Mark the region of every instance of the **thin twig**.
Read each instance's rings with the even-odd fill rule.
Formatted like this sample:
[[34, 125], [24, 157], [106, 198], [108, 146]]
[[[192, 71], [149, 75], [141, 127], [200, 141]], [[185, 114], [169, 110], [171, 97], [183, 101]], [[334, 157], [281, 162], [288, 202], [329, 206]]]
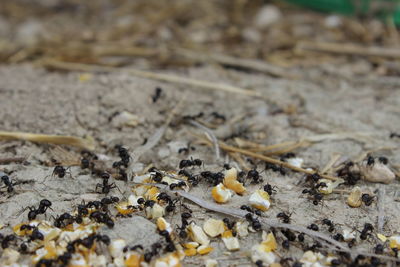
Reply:
[[167, 74], [156, 73], [148, 71], [144, 71], [130, 68], [126, 69], [96, 65], [76, 63], [65, 62], [54, 60], [47, 60], [40, 62], [41, 65], [48, 68], [61, 70], [72, 71], [97, 72], [124, 72], [138, 77], [156, 80], [184, 85], [188, 85], [187, 89], [192, 89], [192, 87], [217, 91], [222, 91], [260, 98], [268, 100], [265, 96], [258, 92], [244, 89], [237, 87], [225, 84], [210, 82], [183, 77]]
[[[305, 169], [295, 166], [283, 161], [259, 154], [243, 149], [237, 148], [226, 144], [220, 141], [219, 142], [219, 147], [226, 151], [235, 152], [265, 161], [266, 162], [282, 166], [291, 170], [308, 174], [313, 174], [317, 173], [322, 177], [331, 180], [335, 181], [340, 179], [340, 178], [329, 175], [318, 173], [317, 171]], [[195, 136], [205, 142], [211, 145], [211, 141], [207, 140], [197, 134], [191, 133]]]
[[1, 158], [0, 160], [0, 164], [4, 165], [12, 163], [22, 163], [27, 159], [24, 157], [11, 157], [9, 158]]
[[223, 65], [227, 65], [256, 71], [272, 75], [272, 76], [288, 78], [289, 79], [295, 79], [299, 77], [288, 70], [284, 68], [273, 65], [263, 61], [251, 59], [245, 59], [233, 57], [221, 54], [216, 54], [202, 53], [188, 50], [184, 49], [175, 49], [176, 53], [181, 56], [188, 58], [192, 60], [203, 62], [216, 62]]
[[400, 50], [392, 48], [372, 47], [367, 47], [359, 46], [352, 44], [327, 43], [324, 42], [299, 42], [294, 50], [299, 51], [311, 51], [329, 53], [347, 55], [368, 56], [389, 58], [400, 59]]
[[84, 138], [86, 139], [73, 136], [49, 135], [41, 134], [37, 134], [22, 132], [12, 132], [0, 131], [0, 140], [22, 140], [41, 143], [47, 143], [61, 145], [68, 145], [77, 147], [85, 149], [92, 150], [95, 148], [94, 142], [90, 137]]

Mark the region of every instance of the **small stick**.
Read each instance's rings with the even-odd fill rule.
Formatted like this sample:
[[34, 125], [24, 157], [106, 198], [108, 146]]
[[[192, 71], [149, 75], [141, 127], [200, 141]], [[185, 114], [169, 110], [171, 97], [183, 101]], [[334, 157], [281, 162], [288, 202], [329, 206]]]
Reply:
[[177, 54], [184, 57], [197, 61], [204, 62], [216, 62], [220, 64], [225, 65], [235, 66], [264, 73], [272, 75], [272, 76], [288, 78], [289, 79], [296, 79], [300, 77], [292, 73], [286, 69], [268, 63], [264, 61], [259, 60], [238, 58], [225, 55], [221, 54], [215, 54], [201, 53], [188, 50], [184, 49], [176, 49]]
[[4, 165], [12, 163], [22, 163], [27, 159], [24, 157], [11, 157], [9, 158], [1, 158], [0, 160], [0, 164]]
[[234, 152], [230, 152], [229, 155], [239, 163], [245, 171], [247, 171], [251, 170], [251, 169], [238, 153]]
[[262, 94], [256, 91], [252, 91], [229, 85], [225, 84], [209, 82], [205, 81], [188, 78], [167, 74], [156, 73], [148, 71], [144, 71], [135, 69], [123, 69], [112, 67], [107, 67], [98, 65], [90, 64], [73, 63], [65, 62], [54, 60], [46, 60], [41, 62], [41, 65], [48, 68], [70, 71], [98, 72], [123, 72], [139, 77], [184, 85], [188, 85], [187, 89], [192, 89], [191, 86], [196, 87], [203, 89], [222, 91], [260, 98], [267, 100], [267, 98]]
[[[300, 172], [308, 174], [314, 174], [318, 173], [317, 171], [304, 169], [276, 159], [266, 156], [249, 151], [244, 149], [240, 149], [226, 144], [220, 141], [219, 142], [219, 147], [227, 151], [233, 152], [237, 152], [241, 154], [242, 154], [268, 162], [273, 164], [280, 165], [284, 167], [288, 168], [294, 171]], [[340, 178], [324, 174], [318, 174], [322, 177], [331, 180], [335, 181], [340, 179]], [[210, 141], [207, 140], [198, 135], [191, 133], [194, 135], [198, 138], [202, 140], [211, 144]]]
[[400, 59], [400, 50], [398, 49], [377, 47], [366, 47], [349, 44], [330, 43], [322, 42], [300, 42], [295, 46], [295, 51], [299, 51], [303, 50], [337, 54], [348, 55], [367, 56], [378, 57], [382, 57], [396, 59]]
[[339, 159], [341, 156], [340, 154], [336, 153], [330, 158], [330, 159], [326, 165], [322, 168], [321, 173], [327, 173], [332, 167]]
[[24, 140], [34, 142], [43, 143], [47, 143], [61, 145], [68, 145], [77, 147], [90, 150], [93, 150], [95, 147], [93, 139], [89, 138], [81, 138], [72, 136], [50, 135], [41, 134], [37, 134], [22, 132], [12, 132], [0, 131], [0, 140]]

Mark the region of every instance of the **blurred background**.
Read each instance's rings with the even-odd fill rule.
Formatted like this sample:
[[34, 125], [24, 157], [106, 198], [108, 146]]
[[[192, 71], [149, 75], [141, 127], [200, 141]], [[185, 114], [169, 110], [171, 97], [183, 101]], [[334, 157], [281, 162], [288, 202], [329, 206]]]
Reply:
[[238, 58], [255, 59], [283, 68], [300, 68], [317, 65], [323, 62], [335, 62], [344, 51], [337, 51], [350, 45], [350, 50], [344, 52], [348, 61], [355, 45], [356, 55], [359, 51], [356, 47], [377, 47], [388, 50], [389, 55], [371, 54], [367, 51], [368, 61], [368, 70], [381, 75], [397, 74], [400, 68], [392, 59], [400, 59], [400, 53], [396, 51], [399, 46], [400, 41], [396, 24], [400, 22], [398, 12], [399, 1], [337, 0], [296, 0], [284, 1], [238, 0], [201, 1], [195, 0], [92, 0], [88, 1], [70, 0], [2, 0], [0, 4], [0, 63], [32, 62], [40, 64], [49, 59], [67, 62], [98, 64], [111, 67], [133, 66], [144, 69], [155, 68], [179, 68], [202, 64], [209, 59], [204, 58], [204, 53], [218, 53]]

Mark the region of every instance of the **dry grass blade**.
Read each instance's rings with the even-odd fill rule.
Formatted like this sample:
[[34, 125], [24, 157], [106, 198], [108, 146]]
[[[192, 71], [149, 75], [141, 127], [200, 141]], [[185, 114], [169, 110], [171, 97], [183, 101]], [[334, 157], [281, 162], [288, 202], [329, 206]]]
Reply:
[[70, 152], [59, 146], [56, 146], [54, 149], [50, 150], [50, 152], [55, 160], [60, 163], [64, 166], [76, 166], [80, 165], [80, 157], [75, 154]]
[[233, 66], [242, 68], [256, 71], [268, 74], [278, 77], [282, 77], [290, 79], [300, 78], [296, 75], [291, 73], [286, 69], [258, 60], [237, 58], [225, 55], [219, 54], [214, 54], [202, 53], [191, 51], [184, 49], [177, 49], [176, 52], [178, 55], [183, 56], [192, 60], [203, 62], [216, 62], [225, 65]]
[[221, 91], [255, 97], [259, 97], [265, 99], [263, 95], [258, 92], [244, 89], [237, 87], [225, 84], [209, 82], [201, 80], [194, 79], [176, 76], [175, 75], [156, 73], [152, 72], [133, 69], [123, 69], [111, 67], [108, 67], [97, 65], [74, 63], [65, 62], [53, 60], [46, 60], [39, 63], [46, 68], [70, 71], [99, 72], [124, 72], [139, 77], [184, 85], [189, 85], [188, 90], [191, 86], [199, 88], [217, 91]]
[[[322, 174], [312, 170], [309, 170], [294, 166], [288, 163], [266, 156], [244, 149], [237, 148], [226, 144], [220, 141], [218, 143], [220, 147], [221, 148], [226, 151], [231, 152], [235, 152], [252, 157], [258, 159], [263, 160], [263, 161], [277, 165], [279, 165], [297, 172], [301, 172], [307, 174], [313, 174], [317, 173], [322, 177], [331, 180], [336, 181], [340, 179], [340, 178], [324, 174]], [[201, 136], [191, 133], [199, 139], [206, 143], [212, 146], [212, 142], [206, 139]]]
[[369, 56], [378, 57], [383, 57], [387, 58], [400, 59], [400, 50], [396, 49], [377, 47], [364, 47], [351, 44], [328, 43], [322, 42], [301, 42], [297, 44], [295, 49], [297, 52], [306, 51], [311, 51], [329, 53], [347, 55]]
[[88, 137], [84, 139], [79, 137], [69, 136], [53, 135], [37, 134], [22, 132], [12, 132], [0, 131], [0, 140], [22, 140], [40, 143], [54, 144], [59, 145], [67, 145], [89, 150], [94, 150], [95, 146], [93, 138]]
[[23, 163], [28, 158], [24, 157], [12, 157], [8, 158], [0, 158], [0, 165], [4, 165], [12, 163]]

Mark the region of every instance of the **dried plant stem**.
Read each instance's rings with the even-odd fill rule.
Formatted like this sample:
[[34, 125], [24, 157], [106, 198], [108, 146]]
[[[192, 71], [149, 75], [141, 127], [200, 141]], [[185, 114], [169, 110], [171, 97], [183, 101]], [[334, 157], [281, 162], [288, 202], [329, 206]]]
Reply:
[[175, 49], [176, 53], [181, 56], [188, 58], [192, 60], [203, 62], [216, 62], [220, 64], [238, 67], [242, 68], [256, 71], [272, 75], [272, 76], [288, 78], [289, 79], [295, 79], [299, 77], [296, 75], [284, 68], [273, 65], [263, 61], [251, 59], [246, 59], [238, 58], [220, 54], [216, 54], [202, 53], [188, 50], [184, 49]]
[[61, 145], [68, 145], [78, 147], [84, 149], [92, 150], [95, 148], [94, 141], [90, 138], [81, 138], [72, 136], [50, 135], [41, 134], [37, 134], [22, 132], [12, 132], [0, 131], [0, 140], [22, 140], [41, 143], [45, 143]]
[[372, 47], [364, 47], [351, 44], [328, 43], [322, 42], [301, 42], [297, 44], [295, 49], [297, 52], [306, 51], [311, 51], [329, 53], [347, 55], [367, 56], [400, 59], [400, 50], [392, 48]]
[[[233, 152], [235, 152], [255, 158], [262, 160], [266, 162], [282, 166], [291, 170], [308, 174], [313, 174], [317, 173], [322, 177], [331, 180], [335, 181], [340, 179], [340, 178], [324, 174], [319, 174], [318, 172], [311, 170], [309, 170], [294, 166], [286, 162], [281, 161], [270, 157], [255, 153], [248, 150], [237, 148], [226, 144], [220, 141], [218, 143], [220, 147], [221, 148], [226, 151]], [[192, 133], [194, 135], [198, 138], [207, 143], [211, 145], [211, 142], [200, 136]]]
[[11, 157], [9, 158], [1, 158], [0, 160], [0, 164], [4, 164], [17, 163], [22, 163], [27, 159], [24, 157]]
[[262, 98], [268, 100], [261, 93], [254, 91], [248, 90], [233, 86], [225, 84], [209, 82], [190, 78], [181, 77], [173, 75], [167, 74], [156, 73], [148, 71], [144, 71], [135, 69], [125, 69], [112, 67], [108, 67], [97, 65], [74, 63], [65, 62], [54, 60], [46, 60], [39, 63], [42, 64], [41, 65], [48, 68], [61, 70], [72, 71], [97, 72], [124, 72], [139, 77], [173, 83], [184, 85], [188, 85], [187, 89], [191, 89], [191, 87], [195, 87], [203, 89], [218, 91], [222, 91], [249, 96]]

